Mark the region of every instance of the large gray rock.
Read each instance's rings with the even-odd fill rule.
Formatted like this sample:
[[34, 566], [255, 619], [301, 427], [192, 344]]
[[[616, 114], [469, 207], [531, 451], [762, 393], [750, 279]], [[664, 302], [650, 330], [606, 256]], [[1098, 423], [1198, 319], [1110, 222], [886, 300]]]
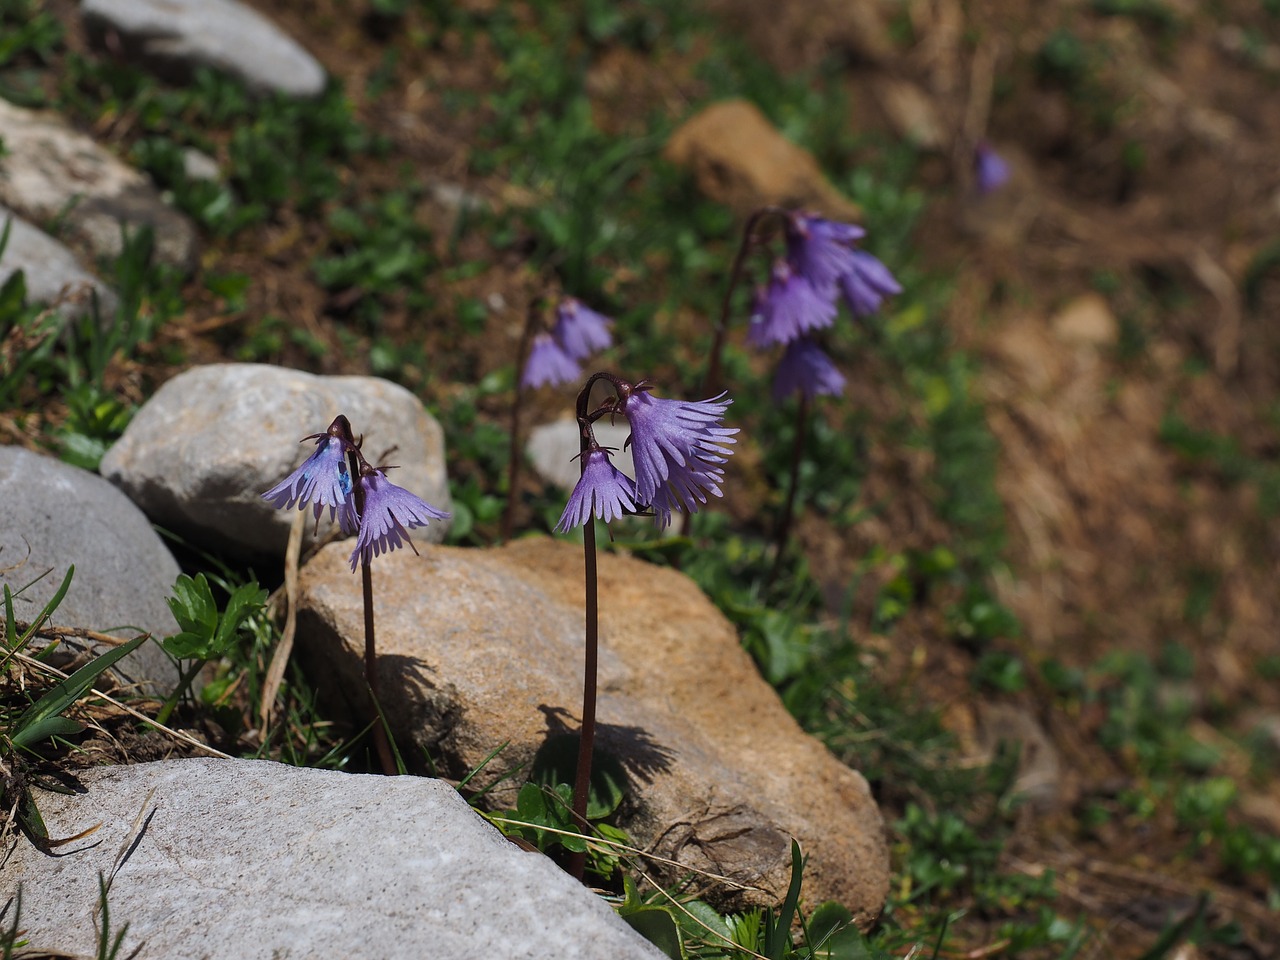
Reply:
[[[807, 855], [804, 883], [809, 903], [839, 899], [864, 923], [880, 911], [890, 881], [883, 821], [864, 779], [800, 729], [742, 649], [734, 628], [685, 575], [632, 559], [608, 554], [599, 557], [601, 630], [599, 744], [622, 764], [631, 781], [620, 822], [644, 849], [745, 885], [742, 889], [713, 886], [707, 896], [732, 909], [781, 902], [790, 878], [790, 840], [796, 837]], [[459, 773], [474, 769], [505, 740], [501, 763], [486, 766], [478, 785], [531, 761], [541, 745], [560, 732], [576, 733], [581, 704], [583, 593], [581, 546], [533, 537], [496, 549], [431, 548], [420, 557], [398, 550], [373, 564], [380, 688], [387, 717], [406, 756], [428, 748]], [[331, 713], [346, 699], [353, 715], [364, 723], [362, 589], [345, 564], [345, 551], [331, 545], [317, 554], [301, 571], [298, 646]], [[515, 784], [495, 788], [495, 802], [511, 805]]]
[[148, 178], [107, 151], [87, 136], [72, 129], [56, 114], [27, 110], [0, 99], [0, 130], [6, 151], [0, 156], [0, 202], [36, 223], [62, 220], [69, 240], [86, 248], [93, 256], [114, 258], [122, 251], [121, 227], [133, 232], [147, 225], [154, 230], [156, 259], [187, 270], [195, 264], [197, 248], [196, 228], [186, 217], [166, 205]]
[[[159, 524], [192, 536], [201, 543], [246, 555], [256, 553], [283, 554], [296, 511], [277, 510], [260, 496], [284, 478], [314, 450], [313, 443], [298, 443], [302, 437], [324, 431], [337, 414], [346, 414], [354, 430], [365, 435], [364, 453], [374, 465], [385, 451], [391, 451], [387, 463], [399, 465], [390, 479], [442, 510], [450, 510], [442, 428], [410, 391], [388, 381], [369, 377], [325, 377], [268, 365], [222, 364], [192, 368], [163, 385], [135, 416], [122, 438], [105, 454], [99, 470]], [[440, 542], [448, 531], [447, 520], [412, 531], [415, 542]], [[324, 537], [330, 530], [327, 511], [319, 531]], [[307, 524], [308, 538], [316, 525]]]
[[0, 257], [0, 287], [19, 271], [23, 272], [28, 301], [53, 305], [65, 317], [79, 317], [90, 309], [92, 298], [96, 294], [101, 317], [111, 317], [118, 303], [117, 295], [100, 280], [85, 270], [75, 255], [63, 245], [4, 206], [0, 206], [0, 236], [8, 226], [8, 238]]
[[83, 0], [81, 9], [90, 38], [101, 44], [107, 35], [114, 34], [130, 55], [141, 59], [162, 74], [181, 81], [189, 78], [197, 67], [208, 67], [231, 74], [252, 90], [307, 98], [318, 96], [326, 86], [326, 73], [317, 61], [270, 20], [236, 0]]
[[[179, 631], [165, 600], [179, 573], [178, 565], [142, 513], [119, 491], [95, 474], [16, 447], [0, 447], [0, 578], [15, 595], [15, 617], [31, 622], [58, 589], [68, 568], [75, 564], [75, 573], [68, 593], [51, 619], [53, 624], [89, 629], [129, 637], [145, 631], [159, 638]], [[175, 685], [178, 671], [157, 644], [148, 642], [120, 663], [118, 672], [147, 692], [169, 693]]]
[[121, 957], [138, 948], [138, 960], [214, 957], [271, 960], [278, 958], [524, 958], [658, 960], [663, 956], [618, 918], [606, 904], [544, 857], [520, 850], [473, 812], [451, 787], [441, 781], [407, 777], [392, 778], [288, 767], [266, 761], [191, 759], [87, 770], [80, 777], [86, 791], [77, 797], [37, 792], [38, 803], [51, 836], [66, 837], [101, 823], [96, 833], [46, 856], [22, 839], [0, 875], [0, 900], [22, 888], [21, 915], [15, 919], [33, 948], [96, 957], [94, 924], [100, 874], [109, 880], [109, 912], [112, 935], [128, 924]]

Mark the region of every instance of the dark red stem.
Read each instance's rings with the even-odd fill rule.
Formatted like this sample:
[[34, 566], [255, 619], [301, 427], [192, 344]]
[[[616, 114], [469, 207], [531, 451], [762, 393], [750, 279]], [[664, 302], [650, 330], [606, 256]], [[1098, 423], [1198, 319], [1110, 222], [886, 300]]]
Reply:
[[[741, 280], [747, 257], [756, 242], [755, 231], [758, 224], [767, 215], [787, 216], [787, 211], [780, 207], [766, 206], [754, 211], [744, 225], [741, 241], [732, 264], [729, 282], [723, 295], [720, 314], [714, 329], [713, 341], [709, 355], [708, 366], [696, 399], [702, 399], [714, 396], [720, 386], [722, 356], [729, 328], [733, 294]], [[685, 512], [682, 517], [680, 531], [682, 537], [688, 537], [692, 521], [692, 512]]]
[[[572, 811], [576, 822], [585, 835], [589, 833], [587, 813], [596, 724], [598, 645], [598, 590], [596, 536], [593, 516], [588, 518], [584, 526], [585, 643], [583, 695], [579, 748], [575, 777]], [[596, 373], [589, 378], [577, 398], [576, 409], [580, 430], [580, 469], [585, 471], [587, 451], [594, 441], [592, 422], [601, 415], [601, 411], [588, 412], [591, 390], [597, 380], [604, 379], [610, 382], [620, 398], [629, 393], [631, 386], [608, 373]], [[566, 866], [570, 874], [580, 881], [584, 879], [586, 855], [582, 853], [570, 853]]]
[[[373, 591], [370, 566], [363, 557], [361, 563], [365, 643], [364, 660], [366, 681], [372, 701], [372, 736], [381, 767], [386, 775], [396, 775], [398, 771], [384, 725], [380, 702], [376, 651]], [[363, 524], [365, 503], [364, 489], [360, 481], [363, 458], [351, 435], [349, 425], [344, 418], [340, 418], [346, 429], [346, 438], [352, 445], [348, 450], [348, 465], [352, 481], [353, 493], [357, 515]]]

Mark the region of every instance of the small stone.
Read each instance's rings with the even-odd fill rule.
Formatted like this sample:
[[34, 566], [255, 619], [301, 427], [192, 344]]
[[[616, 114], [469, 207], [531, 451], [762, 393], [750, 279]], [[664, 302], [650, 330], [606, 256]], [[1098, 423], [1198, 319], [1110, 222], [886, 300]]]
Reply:
[[[580, 460], [580, 432], [576, 419], [562, 419], [533, 428], [526, 445], [526, 452], [535, 470], [544, 480], [567, 490], [572, 490], [581, 476]], [[614, 466], [629, 476], [635, 477], [631, 451], [622, 447], [630, 434], [630, 428], [623, 424], [609, 424], [606, 419], [596, 423], [593, 428], [596, 439], [602, 446], [612, 448], [611, 459]]]
[[5, 861], [6, 890], [22, 889], [20, 924], [25, 942], [51, 955], [96, 956], [100, 877], [108, 882], [111, 934], [125, 933], [120, 955], [155, 960], [183, 957], [231, 957], [254, 960], [294, 957], [375, 957], [387, 960], [458, 957], [661, 960], [664, 955], [635, 932], [600, 899], [543, 856], [522, 851], [471, 810], [452, 787], [435, 779], [363, 775], [291, 767], [266, 761], [192, 759], [88, 769], [78, 774], [82, 792], [69, 795], [33, 791], [51, 837], [67, 837], [99, 824], [98, 830], [48, 856], [20, 837]]
[[94, 257], [117, 258], [123, 249], [121, 229], [133, 232], [149, 226], [155, 235], [155, 256], [160, 262], [187, 270], [194, 266], [198, 245], [195, 227], [189, 219], [166, 205], [148, 178], [107, 151], [92, 139], [70, 128], [63, 119], [52, 113], [25, 110], [0, 99], [0, 129], [3, 133], [5, 152], [0, 157], [0, 202], [34, 223], [62, 221], [68, 241], [83, 248]]
[[688, 119], [672, 134], [663, 155], [674, 164], [691, 169], [700, 190], [709, 197], [744, 213], [767, 204], [808, 208], [834, 219], [859, 220], [861, 210], [844, 196], [826, 179], [813, 155], [787, 140], [752, 102], [736, 99], [712, 104]]
[[231, 75], [258, 93], [278, 93], [301, 98], [317, 98], [324, 90], [328, 79], [322, 66], [294, 40], [261, 14], [235, 0], [82, 0], [81, 9], [90, 40], [102, 47], [108, 35], [115, 34], [129, 56], [142, 60], [162, 75], [180, 81], [188, 80], [198, 67], [208, 67]]
[[[32, 622], [56, 592], [70, 566], [76, 567], [69, 591], [49, 621], [56, 626], [77, 627], [129, 638], [146, 631], [158, 639], [178, 632], [178, 626], [165, 602], [180, 571], [175, 560], [142, 513], [120, 491], [92, 473], [20, 448], [0, 446], [0, 501], [6, 505], [0, 516], [0, 581], [14, 593], [15, 617]], [[146, 693], [169, 694], [177, 683], [178, 671], [157, 643], [146, 642], [118, 665], [118, 673]], [[105, 645], [89, 645], [99, 654], [110, 648]]]
[[203, 181], [216, 182], [222, 180], [221, 169], [216, 159], [193, 147], [185, 147], [182, 152], [183, 168], [185, 177], [192, 181]]
[[942, 125], [932, 101], [922, 89], [911, 82], [888, 77], [881, 77], [877, 85], [878, 98], [890, 122], [900, 136], [915, 143], [919, 148], [927, 150], [942, 150], [946, 142]]
[[1101, 294], [1090, 292], [1077, 297], [1065, 305], [1052, 319], [1051, 323], [1055, 336], [1064, 343], [1096, 347], [1107, 347], [1116, 344], [1119, 336], [1119, 325], [1107, 301]]
[[[735, 629], [689, 578], [678, 572], [607, 552], [599, 557], [600, 640], [597, 747], [620, 763], [629, 781], [619, 823], [640, 847], [700, 870], [728, 877], [744, 887], [711, 886], [706, 896], [729, 910], [778, 904], [790, 881], [790, 842], [796, 837], [807, 858], [803, 882], [809, 902], [838, 899], [864, 924], [879, 913], [889, 887], [888, 856], [882, 819], [863, 777], [836, 760], [817, 740], [802, 731], [742, 648]], [[381, 703], [402, 752], [428, 750], [460, 775], [479, 766], [502, 743], [501, 770], [526, 769], [541, 746], [577, 732], [581, 693], [584, 605], [581, 546], [536, 536], [496, 549], [430, 548], [419, 557], [400, 551], [378, 560], [376, 601]], [[363, 610], [360, 585], [346, 567], [346, 551], [329, 545], [301, 570], [297, 649], [331, 711], [343, 706], [364, 723]], [[517, 783], [494, 784], [493, 803], [512, 806]], [[473, 780], [478, 788], [493, 784], [497, 765]], [[669, 881], [684, 874], [679, 868], [664, 874]]]
[[1058, 750], [1036, 718], [1026, 709], [1012, 704], [982, 704], [979, 714], [978, 740], [983, 760], [990, 762], [1001, 744], [1017, 744], [1020, 750], [1018, 772], [1011, 791], [1019, 795], [1035, 810], [1046, 812], [1064, 807], [1062, 763]]
[[[372, 464], [397, 464], [389, 478], [441, 510], [450, 510], [442, 429], [414, 395], [399, 385], [373, 377], [326, 377], [260, 364], [220, 364], [193, 368], [164, 384], [136, 415], [119, 441], [103, 456], [100, 471], [158, 523], [206, 545], [244, 555], [259, 553], [283, 555], [296, 511], [278, 510], [260, 496], [284, 478], [314, 450], [313, 442], [299, 443], [301, 437], [325, 431], [336, 414], [346, 414], [357, 434], [365, 437], [363, 452]], [[413, 531], [414, 542], [439, 542], [447, 533], [449, 521], [438, 521]], [[330, 528], [327, 510], [319, 529], [323, 537]], [[310, 538], [314, 520], [306, 526]]]
[[111, 317], [119, 303], [116, 295], [107, 285], [87, 271], [71, 251], [44, 232], [4, 207], [0, 205], [0, 235], [8, 227], [8, 239], [0, 256], [0, 286], [4, 285], [18, 270], [23, 272], [28, 302], [48, 304], [55, 307], [65, 318], [80, 317], [90, 310], [96, 294], [100, 317]]

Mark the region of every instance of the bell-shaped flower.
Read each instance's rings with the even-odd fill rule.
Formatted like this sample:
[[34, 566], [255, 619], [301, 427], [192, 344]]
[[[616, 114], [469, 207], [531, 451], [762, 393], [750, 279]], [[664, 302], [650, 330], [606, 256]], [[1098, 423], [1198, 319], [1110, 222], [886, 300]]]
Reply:
[[608, 450], [594, 443], [585, 454], [581, 476], [570, 496], [565, 509], [555, 529], [559, 532], [564, 532], [588, 522], [592, 516], [607, 522], [636, 511], [635, 482], [612, 465]]
[[653, 507], [660, 526], [669, 522], [672, 509], [688, 508], [693, 513], [698, 502], [705, 503], [708, 495], [722, 496], [719, 484], [724, 474], [721, 465], [732, 452], [727, 446], [735, 442], [736, 429], [722, 426], [725, 412], [731, 401], [721, 397], [695, 402], [654, 398], [643, 385], [627, 395], [617, 408], [628, 420], [632, 431], [627, 443], [632, 452], [635, 469], [637, 503]]
[[347, 447], [342, 438], [326, 433], [303, 438], [316, 440], [317, 448], [301, 465], [282, 481], [261, 496], [276, 508], [291, 509], [295, 506], [304, 510], [308, 504], [313, 505], [315, 518], [319, 520], [325, 507], [329, 507], [331, 521], [336, 514], [344, 532], [354, 532], [354, 525], [350, 525], [351, 515], [347, 509], [352, 491], [351, 478], [346, 457]]
[[358, 482], [363, 493], [363, 511], [359, 519], [359, 533], [356, 545], [350, 557], [351, 568], [354, 573], [359, 561], [368, 565], [373, 557], [389, 552], [405, 543], [417, 552], [409, 535], [409, 529], [424, 526], [431, 520], [445, 520], [451, 515], [434, 507], [410, 492], [390, 482], [381, 470], [365, 467]]
[[549, 333], [543, 332], [534, 337], [522, 376], [521, 385], [526, 388], [536, 388], [544, 386], [559, 386], [573, 382], [580, 377], [582, 371], [579, 363], [563, 349]]
[[902, 292], [901, 286], [882, 262], [864, 250], [853, 251], [854, 256], [853, 267], [839, 279], [841, 291], [854, 316], [870, 316], [876, 312], [885, 298]]
[[825, 352], [810, 338], [802, 338], [789, 344], [775, 372], [773, 387], [774, 398], [778, 401], [795, 392], [799, 392], [810, 399], [820, 395], [838, 396], [843, 394], [845, 379]]
[[853, 243], [865, 235], [865, 231], [859, 226], [829, 220], [811, 214], [793, 213], [787, 218], [786, 235], [788, 259], [795, 270], [819, 291], [824, 293], [834, 285], [841, 276], [851, 268], [850, 258]]
[[988, 142], [982, 141], [977, 144], [974, 154], [974, 173], [976, 189], [982, 195], [988, 194], [1000, 188], [1010, 179], [1011, 171], [1008, 162], [996, 152]]
[[774, 263], [768, 287], [757, 290], [753, 312], [747, 334], [748, 343], [758, 348], [788, 343], [811, 331], [831, 326], [837, 313], [834, 296], [820, 292], [805, 276], [795, 271], [786, 261], [778, 260]]
[[570, 297], [561, 302], [556, 311], [556, 321], [552, 333], [554, 339], [572, 359], [582, 361], [592, 354], [612, 346], [611, 328], [613, 320], [585, 306], [578, 300]]

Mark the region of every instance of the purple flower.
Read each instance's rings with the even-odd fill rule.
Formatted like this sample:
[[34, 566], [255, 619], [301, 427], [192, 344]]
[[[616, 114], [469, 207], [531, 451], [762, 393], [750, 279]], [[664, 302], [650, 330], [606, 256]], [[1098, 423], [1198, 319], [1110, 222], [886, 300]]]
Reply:
[[522, 376], [522, 386], [535, 388], [549, 385], [558, 386], [573, 382], [581, 375], [581, 366], [547, 332], [536, 334]]
[[659, 526], [669, 523], [671, 510], [687, 508], [696, 513], [697, 502], [705, 503], [709, 494], [722, 496], [719, 484], [724, 474], [721, 466], [732, 452], [726, 445], [735, 443], [736, 428], [726, 428], [721, 425], [730, 400], [718, 398], [694, 402], [655, 398], [641, 384], [621, 402], [618, 411], [627, 417], [632, 431], [626, 443], [631, 447], [635, 467], [637, 503], [653, 507]]
[[865, 235], [865, 231], [857, 226], [829, 220], [809, 214], [794, 213], [789, 216], [786, 231], [788, 258], [794, 269], [820, 291], [830, 288], [840, 277], [851, 269], [852, 243]]
[[884, 264], [872, 255], [860, 250], [852, 251], [854, 258], [852, 269], [841, 277], [839, 283], [847, 303], [855, 316], [869, 316], [877, 311], [885, 297], [902, 292], [902, 288]]
[[373, 557], [391, 551], [406, 542], [416, 551], [409, 536], [409, 528], [425, 526], [431, 519], [447, 519], [451, 514], [439, 510], [408, 491], [390, 482], [380, 470], [364, 466], [359, 482], [363, 491], [364, 505], [356, 547], [350, 557], [351, 568], [354, 573], [358, 560], [368, 565]]
[[997, 190], [1009, 180], [1011, 173], [1009, 165], [986, 141], [980, 141], [975, 148], [974, 159], [974, 170], [976, 186], [979, 193], [985, 195]]
[[317, 448], [305, 462], [278, 484], [263, 494], [263, 498], [277, 508], [292, 509], [296, 503], [299, 509], [305, 510], [307, 504], [313, 504], [315, 517], [318, 522], [325, 506], [330, 507], [330, 520], [337, 516], [345, 533], [354, 532], [353, 514], [348, 509], [352, 488], [351, 479], [346, 460], [346, 444], [339, 437], [326, 433], [303, 438], [316, 440]]
[[773, 385], [774, 399], [780, 400], [797, 390], [809, 398], [821, 395], [840, 396], [843, 392], [845, 379], [831, 360], [814, 341], [808, 338], [802, 338], [789, 344], [776, 370]]
[[749, 343], [758, 348], [787, 343], [810, 331], [831, 326], [837, 313], [834, 297], [823, 294], [802, 275], [795, 272], [786, 261], [779, 260], [774, 263], [769, 286], [758, 290], [747, 336]]
[[557, 307], [557, 318], [553, 331], [553, 337], [570, 357], [576, 360], [583, 360], [593, 353], [606, 349], [613, 343], [609, 328], [613, 320], [586, 307], [574, 298], [567, 298]]
[[555, 529], [561, 533], [586, 523], [592, 515], [607, 522], [636, 511], [635, 494], [635, 483], [612, 465], [608, 450], [593, 443], [585, 456], [582, 475], [571, 494], [565, 509]]

